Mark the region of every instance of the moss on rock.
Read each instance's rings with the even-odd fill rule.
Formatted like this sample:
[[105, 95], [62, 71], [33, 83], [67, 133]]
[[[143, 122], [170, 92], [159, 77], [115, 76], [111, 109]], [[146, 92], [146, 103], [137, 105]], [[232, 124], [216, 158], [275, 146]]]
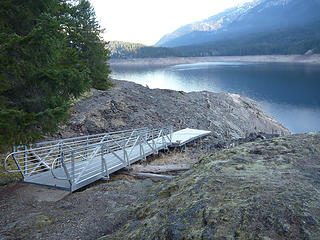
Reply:
[[127, 222], [113, 232], [106, 233], [105, 239], [320, 239], [320, 133], [307, 134], [295, 135], [241, 145], [232, 149], [219, 152], [203, 160], [191, 170], [172, 180], [158, 184], [152, 188], [149, 194], [142, 197], [130, 210], [130, 216]]

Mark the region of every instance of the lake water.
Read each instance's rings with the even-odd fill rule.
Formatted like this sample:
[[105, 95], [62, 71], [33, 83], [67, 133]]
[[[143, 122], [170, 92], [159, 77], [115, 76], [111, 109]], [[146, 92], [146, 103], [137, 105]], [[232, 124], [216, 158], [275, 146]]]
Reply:
[[166, 67], [120, 67], [112, 66], [112, 77], [116, 79], [127, 80], [135, 82], [151, 88], [162, 88], [186, 91], [185, 92], [206, 90], [214, 92], [227, 92], [234, 93], [249, 97], [260, 103], [264, 108], [268, 112], [277, 120], [289, 129], [293, 133], [316, 131], [320, 130], [320, 65], [296, 64], [274, 63], [255, 63], [233, 62], [209, 62], [207, 63], [184, 64]]

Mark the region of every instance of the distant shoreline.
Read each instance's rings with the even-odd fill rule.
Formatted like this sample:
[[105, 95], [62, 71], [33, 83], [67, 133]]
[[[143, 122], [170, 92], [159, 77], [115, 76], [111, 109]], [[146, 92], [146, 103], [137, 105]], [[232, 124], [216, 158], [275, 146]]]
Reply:
[[111, 59], [110, 62], [111, 66], [141, 66], [145, 65], [154, 66], [167, 66], [181, 64], [187, 64], [205, 62], [262, 62], [269, 63], [273, 62], [278, 63], [295, 63], [316, 64], [320, 64], [320, 54], [314, 54], [312, 55], [268, 55], [246, 56], [225, 56], [203, 57], [179, 57], [157, 58], [146, 58], [124, 59]]

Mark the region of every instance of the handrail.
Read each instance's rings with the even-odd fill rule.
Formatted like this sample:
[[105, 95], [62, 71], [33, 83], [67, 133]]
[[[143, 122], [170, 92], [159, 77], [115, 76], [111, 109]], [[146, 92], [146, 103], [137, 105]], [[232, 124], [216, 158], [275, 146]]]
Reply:
[[[97, 147], [105, 143], [112, 142], [117, 142], [128, 138], [122, 137], [121, 138], [115, 139], [111, 139], [103, 142], [95, 143], [84, 146], [77, 148], [71, 149], [73, 150], [64, 151], [63, 150], [64, 154], [68, 154], [72, 152], [77, 152], [85, 149]], [[164, 128], [157, 128], [159, 129], [155, 129], [149, 130], [143, 133], [155, 132], [160, 131], [159, 135], [155, 137], [158, 138], [161, 136], [162, 130]]]
[[[54, 167], [55, 163], [59, 158], [57, 158], [52, 162], [50, 170], [52, 175], [53, 175], [53, 177], [59, 180], [68, 180], [68, 178], [62, 178], [55, 175], [53, 169], [54, 171]], [[64, 164], [63, 161], [62, 164]]]
[[9, 158], [9, 157], [13, 156], [14, 152], [13, 152], [8, 155], [7, 156], [5, 159], [3, 164], [4, 170], [10, 173], [22, 172], [20, 171], [22, 170], [9, 170], [7, 167], [7, 161]]
[[[99, 136], [103, 136], [107, 133], [99, 133], [101, 134], [97, 134], [82, 136], [70, 138], [60, 139], [58, 140], [46, 141], [33, 144], [30, 144], [30, 146], [37, 146], [52, 143], [52, 144], [55, 143], [64, 142], [72, 140], [86, 139], [84, 138], [89, 137], [94, 137]], [[117, 134], [126, 132], [130, 132], [134, 130], [137, 130], [148, 129], [144, 127], [141, 128], [133, 129], [117, 131], [109, 132], [106, 134]], [[19, 147], [17, 148], [24, 146], [22, 145], [16, 147]]]

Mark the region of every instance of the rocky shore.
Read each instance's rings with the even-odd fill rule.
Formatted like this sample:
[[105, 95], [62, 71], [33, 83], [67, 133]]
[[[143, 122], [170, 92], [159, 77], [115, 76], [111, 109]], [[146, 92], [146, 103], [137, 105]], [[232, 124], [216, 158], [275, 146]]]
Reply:
[[247, 137], [250, 133], [264, 133], [284, 135], [290, 134], [289, 130], [280, 124], [265, 112], [260, 105], [251, 99], [234, 94], [222, 93], [214, 93], [205, 91], [186, 93], [181, 91], [177, 91], [161, 89], [150, 89], [135, 83], [126, 81], [114, 80], [115, 86], [108, 91], [103, 91], [93, 90], [82, 100], [74, 104], [72, 110], [72, 115], [67, 125], [63, 126], [54, 138], [61, 138], [134, 128], [141, 127], [146, 127], [155, 128], [167, 125], [171, 125], [176, 129], [186, 128], [187, 127], [208, 130], [212, 131], [212, 138], [216, 141], [224, 141], [234, 139]]

